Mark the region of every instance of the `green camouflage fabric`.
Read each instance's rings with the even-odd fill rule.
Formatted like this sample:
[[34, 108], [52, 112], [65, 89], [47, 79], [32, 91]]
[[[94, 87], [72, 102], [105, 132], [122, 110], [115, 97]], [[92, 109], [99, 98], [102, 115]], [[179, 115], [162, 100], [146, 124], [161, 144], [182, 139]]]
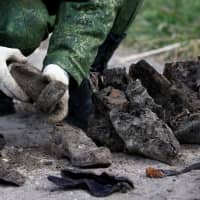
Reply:
[[39, 0], [8, 0], [4, 1], [0, 1], [0, 14], [1, 18], [0, 23], [0, 45], [12, 48], [17, 48], [21, 50], [26, 55], [31, 53], [38, 47], [40, 43], [44, 38], [47, 33], [48, 29], [48, 23], [47, 21], [49, 17], [48, 12], [45, 5]]
[[112, 32], [119, 35], [123, 33], [126, 33], [128, 29], [134, 20], [137, 13], [137, 12], [142, 4], [143, 2], [143, 0], [125, 0], [122, 5], [120, 9], [117, 14], [117, 16], [115, 20], [114, 24], [111, 31]]
[[103, 42], [108, 34], [112, 32], [119, 34], [126, 32], [129, 26], [133, 20], [136, 12], [142, 0], [75, 0], [71, 1], [65, 0], [56, 1], [56, 5], [60, 4], [53, 13], [50, 10], [51, 7], [47, 1], [43, 0], [8, 0], [6, 1], [0, 1], [0, 14], [1, 18], [0, 23], [0, 45], [13, 48], [18, 48], [26, 55], [30, 54], [39, 46], [40, 42], [46, 38], [51, 31], [53, 31], [47, 55], [44, 61], [44, 66], [51, 64], [56, 64], [60, 66], [64, 69], [80, 84], [84, 78], [88, 75], [91, 66], [96, 56], [99, 47]]

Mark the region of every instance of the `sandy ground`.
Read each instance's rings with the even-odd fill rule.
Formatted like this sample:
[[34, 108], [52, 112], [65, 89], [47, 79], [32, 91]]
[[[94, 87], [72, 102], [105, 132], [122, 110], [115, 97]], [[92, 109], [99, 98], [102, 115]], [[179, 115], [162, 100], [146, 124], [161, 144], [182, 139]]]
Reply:
[[[102, 199], [115, 200], [195, 200], [200, 200], [200, 171], [195, 171], [176, 177], [169, 177], [162, 179], [150, 179], [145, 176], [145, 169], [150, 166], [171, 169], [177, 168], [196, 162], [200, 162], [200, 146], [196, 146], [182, 146], [179, 162], [178, 162], [173, 166], [169, 166], [156, 161], [154, 161], [137, 156], [130, 156], [123, 154], [113, 154], [113, 163], [111, 167], [105, 170], [111, 173], [122, 176], [126, 176], [134, 182], [135, 188], [134, 190], [126, 194], [115, 194], [107, 198]], [[0, 186], [0, 200], [16, 200], [14, 199], [24, 200], [92, 200], [97, 198], [92, 197], [87, 193], [83, 191], [63, 191], [51, 192], [51, 190], [56, 187], [47, 180], [47, 175], [52, 175], [59, 174], [59, 169], [70, 166], [67, 160], [57, 160], [39, 151], [35, 151], [31, 152], [18, 147], [17, 151], [15, 148], [16, 158], [19, 164], [14, 166], [16, 168], [23, 174], [26, 176], [27, 180], [25, 186], [18, 188]], [[22, 121], [15, 120], [15, 116], [8, 117], [0, 117], [0, 129], [4, 134], [8, 134], [10, 138], [10, 146], [14, 146], [17, 144], [16, 137], [21, 137], [21, 141], [25, 141], [27, 145], [26, 140], [23, 140], [24, 134], [20, 133], [20, 128], [24, 130], [26, 128], [26, 124], [35, 124], [30, 122], [30, 119], [25, 117]], [[41, 66], [43, 56], [45, 55], [45, 50], [46, 44], [43, 44], [42, 48], [36, 51], [34, 55], [30, 57], [30, 62], [36, 65]], [[117, 67], [118, 59], [119, 55], [121, 55], [121, 51], [118, 51], [111, 63], [111, 65]], [[162, 72], [162, 64], [153, 62], [155, 60], [149, 60], [156, 65], [158, 70]], [[37, 134], [40, 129], [37, 127], [35, 133], [29, 138], [35, 139]], [[13, 134], [16, 127], [18, 127], [17, 135]], [[31, 128], [27, 125], [27, 134]], [[18, 140], [18, 144], [20, 147], [20, 140]], [[126, 53], [130, 53], [129, 49]]]
[[[146, 167], [150, 166], [173, 169], [181, 165], [172, 166], [170, 167], [161, 163], [136, 156], [130, 156], [122, 154], [113, 154], [113, 163], [111, 167], [106, 170], [107, 172], [122, 176], [127, 176], [134, 182], [135, 188], [134, 190], [126, 194], [113, 194], [112, 196], [102, 199], [115, 200], [119, 200], [123, 198], [125, 200], [130, 200], [134, 199], [139, 200], [200, 200], [200, 175], [199, 171], [195, 171], [176, 177], [170, 177], [162, 179], [150, 179], [145, 177], [145, 171]], [[27, 177], [26, 184], [22, 187], [18, 188], [8, 187], [0, 187], [0, 199], [5, 200], [15, 200], [16, 198], [20, 200], [50, 200], [48, 199], [57, 200], [92, 200], [97, 198], [92, 197], [87, 193], [83, 191], [60, 191], [52, 192], [50, 191], [56, 187], [48, 181], [46, 176], [51, 175], [59, 175], [59, 169], [70, 166], [66, 160], [54, 160], [53, 158], [45, 156], [40, 152], [26, 153], [29, 158], [25, 161], [30, 163], [26, 165], [22, 161], [22, 166], [16, 168]], [[200, 147], [196, 146], [193, 147], [189, 146], [184, 146], [182, 149], [182, 159], [184, 159], [185, 164], [198, 161], [200, 156]], [[44, 163], [53, 163], [48, 165]], [[95, 170], [99, 172], [103, 170]]]

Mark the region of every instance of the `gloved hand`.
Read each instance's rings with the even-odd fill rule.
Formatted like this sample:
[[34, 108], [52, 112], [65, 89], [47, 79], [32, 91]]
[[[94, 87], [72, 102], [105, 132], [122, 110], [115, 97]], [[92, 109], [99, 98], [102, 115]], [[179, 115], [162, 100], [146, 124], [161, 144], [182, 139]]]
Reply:
[[53, 64], [49, 64], [51, 65], [46, 66], [43, 72], [43, 75], [50, 81], [59, 81], [66, 85], [67, 87], [67, 89], [63, 96], [60, 100], [53, 112], [50, 114], [49, 119], [50, 122], [55, 123], [62, 121], [68, 114], [68, 110], [69, 92], [69, 88], [68, 90], [69, 82], [69, 76], [60, 66]]
[[8, 68], [7, 61], [10, 61], [19, 62], [23, 63], [27, 61], [27, 58], [22, 54], [20, 50], [11, 48], [4, 47], [0, 46], [0, 90], [6, 94], [8, 96], [25, 102], [28, 101], [29, 98], [28, 97], [22, 90], [18, 85], [12, 76], [9, 71], [9, 66]]

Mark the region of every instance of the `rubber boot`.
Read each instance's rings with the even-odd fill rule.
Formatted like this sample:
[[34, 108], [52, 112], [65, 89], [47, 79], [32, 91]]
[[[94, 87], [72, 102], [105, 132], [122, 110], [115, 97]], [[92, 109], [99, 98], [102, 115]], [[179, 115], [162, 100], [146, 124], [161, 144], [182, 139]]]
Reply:
[[84, 130], [87, 130], [88, 124], [88, 120], [93, 111], [92, 94], [92, 89], [90, 83], [88, 79], [84, 79], [80, 86], [78, 86], [76, 82], [73, 80], [70, 81], [70, 86], [69, 93], [70, 91], [69, 108], [69, 113], [70, 118], [68, 118], [68, 121], [75, 125]]

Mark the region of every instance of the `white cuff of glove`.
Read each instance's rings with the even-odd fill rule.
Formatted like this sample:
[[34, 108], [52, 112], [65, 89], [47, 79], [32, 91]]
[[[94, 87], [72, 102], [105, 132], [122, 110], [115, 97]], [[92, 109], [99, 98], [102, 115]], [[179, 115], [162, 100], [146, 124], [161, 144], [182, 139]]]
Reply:
[[49, 64], [51, 65], [47, 65], [44, 70], [43, 72], [43, 76], [44, 75], [48, 77], [53, 80], [59, 81], [68, 86], [69, 84], [69, 76], [67, 72], [65, 71], [59, 66], [55, 64]]

